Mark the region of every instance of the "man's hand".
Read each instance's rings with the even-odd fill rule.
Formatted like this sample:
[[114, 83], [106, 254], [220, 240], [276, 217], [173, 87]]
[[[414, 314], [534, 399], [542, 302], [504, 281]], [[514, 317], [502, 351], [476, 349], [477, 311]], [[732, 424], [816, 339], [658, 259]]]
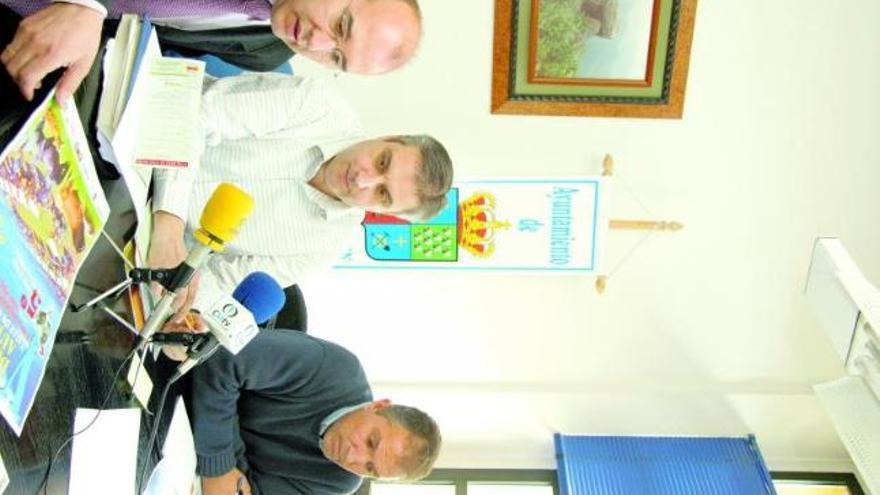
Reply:
[[[188, 313], [182, 322], [170, 321], [165, 324], [160, 332], [167, 333], [181, 332], [186, 333], [201, 333], [205, 332], [207, 328], [202, 318], [198, 315], [194, 313]], [[182, 345], [172, 344], [166, 344], [162, 346], [162, 351], [169, 359], [180, 362], [186, 360], [187, 356], [187, 348]]]
[[[158, 211], [153, 214], [153, 225], [147, 264], [152, 268], [173, 268], [177, 266], [186, 258], [187, 252], [183, 239], [185, 224], [183, 220], [173, 214], [162, 211]], [[178, 290], [173, 306], [176, 312], [171, 321], [182, 322], [184, 317], [189, 311], [198, 288], [199, 275], [197, 272], [187, 286]], [[159, 296], [164, 290], [158, 284], [154, 284], [152, 289]]]
[[4, 64], [12, 79], [16, 81], [24, 98], [30, 101], [46, 75], [62, 66], [67, 68], [59, 81], [56, 94], [59, 101], [65, 101], [77, 88], [89, 71], [97, 53], [104, 17], [100, 12], [81, 5], [66, 3], [53, 3], [22, 20], [11, 43], [0, 54], [0, 61]]
[[246, 478], [237, 468], [233, 468], [232, 470], [218, 477], [202, 477], [202, 491], [203, 495], [231, 495], [236, 494], [240, 491], [246, 495], [251, 495], [251, 488]]

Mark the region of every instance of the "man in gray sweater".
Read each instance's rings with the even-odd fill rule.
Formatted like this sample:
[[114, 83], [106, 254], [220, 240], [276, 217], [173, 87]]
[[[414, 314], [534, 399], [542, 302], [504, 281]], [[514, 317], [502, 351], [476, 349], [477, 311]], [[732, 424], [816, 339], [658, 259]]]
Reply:
[[391, 404], [387, 399], [375, 401], [360, 363], [352, 353], [338, 345], [291, 330], [274, 330], [262, 332], [236, 356], [222, 349], [194, 371], [192, 387], [192, 419], [197, 455], [197, 473], [202, 476], [203, 495], [232, 494], [240, 486], [244, 494], [345, 494], [355, 491], [364, 477], [395, 479], [418, 479], [428, 474], [439, 452], [441, 440], [435, 421], [418, 409]]

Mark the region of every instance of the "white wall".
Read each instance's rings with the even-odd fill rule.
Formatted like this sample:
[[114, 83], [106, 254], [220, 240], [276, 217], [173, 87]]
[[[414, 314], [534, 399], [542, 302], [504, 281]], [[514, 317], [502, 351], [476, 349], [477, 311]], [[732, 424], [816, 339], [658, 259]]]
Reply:
[[[846, 469], [850, 462], [810, 387], [839, 375], [839, 362], [809, 311], [802, 291], [813, 239], [820, 235], [839, 235], [870, 279], [880, 284], [880, 32], [880, 2], [873, 0], [820, 1], [816, 0], [702, 0], [698, 8], [684, 118], [672, 121], [587, 118], [493, 116], [489, 114], [493, 4], [491, 0], [424, 0], [425, 37], [417, 60], [400, 72], [375, 79], [343, 75], [336, 80], [361, 111], [371, 133], [430, 132], [448, 144], [459, 176], [595, 174], [606, 151], [616, 156], [618, 178], [659, 218], [683, 221], [683, 232], [652, 237], [612, 276], [605, 296], [595, 294], [591, 279], [539, 276], [446, 273], [336, 272], [304, 284], [313, 334], [344, 343], [361, 356], [378, 394], [422, 405], [439, 419], [447, 441], [439, 464], [445, 467], [553, 467], [551, 432], [579, 433], [733, 435], [754, 432], [772, 469]], [[645, 217], [637, 201], [620, 187], [613, 202], [614, 217]], [[639, 237], [615, 232], [610, 247], [620, 258]], [[306, 63], [294, 61], [300, 74], [312, 72]]]

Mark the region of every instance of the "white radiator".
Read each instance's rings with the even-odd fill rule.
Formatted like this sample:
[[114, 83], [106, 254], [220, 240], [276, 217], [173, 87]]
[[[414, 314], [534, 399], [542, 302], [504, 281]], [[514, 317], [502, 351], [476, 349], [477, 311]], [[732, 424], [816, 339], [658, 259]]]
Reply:
[[837, 432], [850, 455], [868, 492], [875, 495], [880, 494], [880, 403], [861, 376], [846, 376], [838, 380], [814, 386], [814, 390], [827, 411]]
[[820, 238], [815, 241], [805, 292], [819, 321], [843, 362], [841, 372], [849, 375], [838, 380], [814, 386], [815, 391], [828, 413], [843, 443], [847, 449], [869, 493], [880, 495], [880, 291], [866, 279], [838, 238]]

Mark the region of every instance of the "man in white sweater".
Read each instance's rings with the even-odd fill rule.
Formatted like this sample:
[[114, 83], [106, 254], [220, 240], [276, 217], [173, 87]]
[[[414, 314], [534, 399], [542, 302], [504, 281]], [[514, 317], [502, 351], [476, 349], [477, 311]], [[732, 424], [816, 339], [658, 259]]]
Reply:
[[366, 210], [427, 218], [443, 209], [452, 180], [452, 164], [446, 151], [438, 141], [426, 135], [391, 136], [363, 141], [361, 127], [353, 110], [334, 89], [313, 80], [274, 74], [251, 74], [207, 82], [203, 94], [202, 111], [205, 145], [198, 170], [158, 170], [154, 173], [153, 228], [149, 259], [152, 267], [175, 267], [185, 258], [192, 229], [197, 228], [202, 207], [219, 182], [233, 182], [255, 198], [255, 210], [223, 253], [213, 255], [201, 272], [201, 276], [178, 294], [176, 319], [181, 317], [200, 294], [230, 293], [242, 278], [258, 269], [274, 276], [283, 287], [296, 282], [309, 270], [330, 265], [340, 255], [358, 229]]

